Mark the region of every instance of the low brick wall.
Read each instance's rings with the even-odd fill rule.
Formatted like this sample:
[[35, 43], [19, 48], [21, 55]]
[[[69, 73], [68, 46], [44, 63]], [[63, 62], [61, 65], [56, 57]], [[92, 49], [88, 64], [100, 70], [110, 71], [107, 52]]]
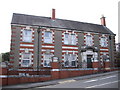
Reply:
[[[7, 85], [19, 84], [26, 83], [40, 82], [47, 81], [47, 80], [51, 80], [51, 77], [18, 77], [20, 78], [15, 77], [17, 78], [13, 77], [12, 78], [8, 78], [8, 81]], [[6, 85], [5, 81], [4, 84], [5, 85]]]
[[[84, 69], [86, 70], [82, 69], [53, 69], [52, 71], [52, 68], [49, 72], [43, 73], [47, 75], [35, 76], [36, 73], [39, 74], [37, 73], [42, 74], [40, 73], [44, 74], [42, 73], [46, 71], [38, 71], [40, 72], [32, 71], [33, 72], [29, 71], [15, 71], [17, 70], [13, 71], [15, 70], [10, 71], [6, 68], [0, 68], [2, 72], [0, 72], [1, 77], [0, 78], [0, 85], [4, 86], [5, 85], [21, 84], [24, 83], [40, 82], [51, 80], [58, 79], [73, 77], [78, 76], [82, 76], [84, 75], [97, 73], [100, 71], [91, 69], [90, 70]], [[25, 73], [29, 73], [30, 75], [28, 76], [19, 76], [18, 73], [23, 73], [21, 72]], [[111, 71], [118, 70], [117, 68], [115, 69], [109, 70], [111, 69], [105, 70], [107, 71]], [[33, 74], [35, 75], [32, 76], [32, 74]]]

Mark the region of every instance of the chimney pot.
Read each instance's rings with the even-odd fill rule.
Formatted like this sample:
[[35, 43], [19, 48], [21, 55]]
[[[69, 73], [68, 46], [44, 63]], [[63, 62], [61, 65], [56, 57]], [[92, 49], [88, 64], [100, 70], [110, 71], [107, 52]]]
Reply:
[[101, 25], [106, 26], [106, 23], [104, 15], [102, 15], [101, 19], [100, 17], [101, 21]]
[[51, 19], [55, 20], [55, 9], [52, 9], [52, 15]]

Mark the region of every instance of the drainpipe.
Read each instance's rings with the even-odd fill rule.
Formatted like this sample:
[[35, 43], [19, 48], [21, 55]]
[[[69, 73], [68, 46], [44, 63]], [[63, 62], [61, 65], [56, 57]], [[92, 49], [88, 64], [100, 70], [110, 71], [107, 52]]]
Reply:
[[113, 55], [112, 54], [112, 47], [111, 42], [112, 44], [111, 39], [111, 35], [109, 36], [110, 44], [110, 50], [111, 58], [110, 56], [111, 61], [110, 59], [111, 64], [110, 62], [110, 68], [112, 69], [113, 64], [111, 63], [113, 63], [112, 60]]
[[39, 51], [40, 47], [39, 49], [40, 44], [39, 46], [40, 41], [39, 37], [40, 39], [39, 33], [40, 35], [40, 26], [37, 30], [38, 36], [38, 46], [37, 53], [38, 51], [37, 56], [37, 73], [39, 76], [39, 61], [40, 63], [39, 56], [40, 52]]

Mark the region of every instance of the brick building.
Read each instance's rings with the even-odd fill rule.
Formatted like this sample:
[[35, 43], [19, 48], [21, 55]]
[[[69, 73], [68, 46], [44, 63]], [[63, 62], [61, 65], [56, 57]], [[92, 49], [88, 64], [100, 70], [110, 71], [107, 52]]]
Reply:
[[101, 25], [89, 23], [75, 21], [60, 19], [55, 18], [55, 9], [53, 9], [52, 12], [52, 17], [45, 17], [29, 15], [21, 14], [14, 13], [13, 16], [11, 24], [11, 29], [12, 33], [11, 38], [11, 42], [10, 63], [10, 67], [13, 68], [23, 69], [24, 70], [29, 68], [30, 69], [50, 69], [51, 67], [50, 61], [51, 63], [53, 56], [57, 57], [60, 65], [60, 68], [65, 69], [83, 69], [81, 68], [92, 69], [97, 70], [102, 68], [109, 69], [114, 66], [115, 40], [115, 34], [110, 30], [106, 27], [105, 17], [103, 15], [101, 18]]

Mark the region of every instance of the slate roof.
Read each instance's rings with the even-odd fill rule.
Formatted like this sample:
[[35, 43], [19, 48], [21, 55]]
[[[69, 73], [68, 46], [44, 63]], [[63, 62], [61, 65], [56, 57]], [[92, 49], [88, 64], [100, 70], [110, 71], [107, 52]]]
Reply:
[[61, 19], [57, 19], [53, 20], [49, 17], [45, 17], [37, 16], [22, 14], [14, 13], [13, 15], [11, 24], [15, 24], [26, 25], [33, 25], [42, 26], [49, 27], [60, 28], [65, 29], [76, 30], [90, 32], [104, 33], [107, 34], [114, 34], [113, 32], [106, 27], [102, 25], [95, 24], [82, 22], [69, 20]]

